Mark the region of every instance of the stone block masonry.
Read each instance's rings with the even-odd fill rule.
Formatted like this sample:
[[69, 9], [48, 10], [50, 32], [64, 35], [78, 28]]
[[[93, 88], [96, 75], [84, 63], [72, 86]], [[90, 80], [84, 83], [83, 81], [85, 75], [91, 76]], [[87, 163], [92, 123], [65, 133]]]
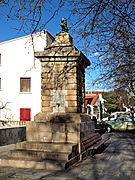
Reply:
[[41, 62], [42, 70], [41, 74], [42, 80], [42, 88], [41, 86], [42, 94], [42, 112], [52, 112], [57, 113], [55, 112], [64, 113], [62, 112], [69, 113], [80, 113], [84, 112], [85, 102], [85, 69], [90, 63], [88, 59], [78, 50], [74, 47], [72, 37], [66, 32], [60, 32], [60, 33], [56, 35], [56, 38], [54, 42], [46, 48], [45, 49], [44, 51], [35, 53], [35, 57], [37, 57]]
[[78, 144], [80, 142], [80, 138], [85, 137], [86, 134], [93, 133], [94, 131], [94, 125], [92, 121], [90, 121], [88, 116], [82, 115], [75, 113], [60, 113], [62, 114], [55, 113], [49, 114], [51, 113], [39, 113], [35, 118], [35, 122], [30, 122], [28, 123], [26, 131], [27, 131], [27, 140], [30, 141], [50, 142], [54, 142], [54, 143], [58, 142], [63, 143], [74, 143]]

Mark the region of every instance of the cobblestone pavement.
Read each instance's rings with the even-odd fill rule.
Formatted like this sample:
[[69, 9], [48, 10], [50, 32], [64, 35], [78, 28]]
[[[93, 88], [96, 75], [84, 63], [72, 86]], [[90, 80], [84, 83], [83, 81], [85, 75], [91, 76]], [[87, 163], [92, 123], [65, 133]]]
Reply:
[[[122, 132], [120, 133], [115, 133], [105, 134], [102, 136], [110, 136], [110, 140], [107, 143], [106, 149], [101, 153], [97, 154], [96, 154], [94, 158], [89, 157], [85, 160], [84, 161], [79, 163], [73, 167], [66, 171], [54, 171], [42, 170], [24, 169], [18, 168], [4, 167], [0, 167], [0, 180], [134, 180], [135, 178], [135, 133], [132, 133]], [[0, 149], [0, 153], [5, 153], [5, 149], [3, 152], [1, 147]], [[13, 147], [11, 146], [7, 146], [6, 149], [10, 149]]]

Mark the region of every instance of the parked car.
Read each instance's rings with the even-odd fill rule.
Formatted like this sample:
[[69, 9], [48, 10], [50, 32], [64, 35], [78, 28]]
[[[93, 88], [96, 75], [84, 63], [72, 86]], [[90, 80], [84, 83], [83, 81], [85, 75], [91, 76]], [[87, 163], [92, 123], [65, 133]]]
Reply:
[[130, 115], [130, 112], [113, 112], [115, 113], [111, 113], [110, 117], [103, 118], [102, 121], [114, 120], [119, 117], [124, 117], [122, 116], [127, 117], [131, 116]]
[[106, 131], [109, 132], [113, 131], [114, 130], [135, 130], [135, 120], [134, 122], [131, 118], [127, 117], [119, 117], [119, 118], [112, 120], [104, 122], [105, 128], [106, 126]]

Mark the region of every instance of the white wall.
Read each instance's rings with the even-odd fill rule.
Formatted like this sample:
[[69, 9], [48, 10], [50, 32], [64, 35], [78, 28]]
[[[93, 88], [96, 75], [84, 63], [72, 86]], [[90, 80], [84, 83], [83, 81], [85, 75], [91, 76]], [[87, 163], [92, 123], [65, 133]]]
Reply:
[[[0, 72], [1, 82], [0, 101], [4, 103], [4, 104], [7, 103], [6, 109], [2, 110], [1, 111], [1, 119], [6, 120], [5, 115], [10, 118], [12, 114], [12, 119], [15, 120], [19, 120], [20, 118], [20, 108], [31, 108], [31, 113], [32, 121], [34, 115], [41, 111], [41, 65], [39, 61], [40, 60], [34, 59], [34, 50], [37, 51], [43, 51], [45, 46], [46, 46], [46, 33], [48, 37], [48, 33], [41, 32], [43, 33], [34, 35], [34, 38], [33, 43], [31, 36], [26, 36], [12, 40], [1, 43], [0, 44], [1, 61]], [[31, 92], [29, 93], [20, 93], [20, 77], [30, 77], [31, 79]]]

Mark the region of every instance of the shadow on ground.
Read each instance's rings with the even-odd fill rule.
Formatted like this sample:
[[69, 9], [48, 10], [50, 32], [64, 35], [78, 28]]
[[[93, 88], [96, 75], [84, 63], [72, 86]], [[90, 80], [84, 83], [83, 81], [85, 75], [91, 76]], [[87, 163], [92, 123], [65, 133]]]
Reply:
[[116, 133], [105, 134], [102, 136], [108, 136], [111, 138], [110, 139], [101, 150], [97, 152], [97, 153], [93, 158], [89, 157], [85, 160], [84, 161], [79, 163], [75, 166], [66, 171], [62, 172], [64, 171], [55, 172], [52, 174], [45, 176], [41, 177], [40, 180], [46, 180], [44, 179], [51, 180], [58, 180], [56, 179], [65, 180], [72, 180], [70, 179], [79, 180], [104, 180], [108, 179], [115, 180], [134, 180], [135, 178], [135, 133], [123, 132], [117, 132], [119, 133], [114, 132]]

